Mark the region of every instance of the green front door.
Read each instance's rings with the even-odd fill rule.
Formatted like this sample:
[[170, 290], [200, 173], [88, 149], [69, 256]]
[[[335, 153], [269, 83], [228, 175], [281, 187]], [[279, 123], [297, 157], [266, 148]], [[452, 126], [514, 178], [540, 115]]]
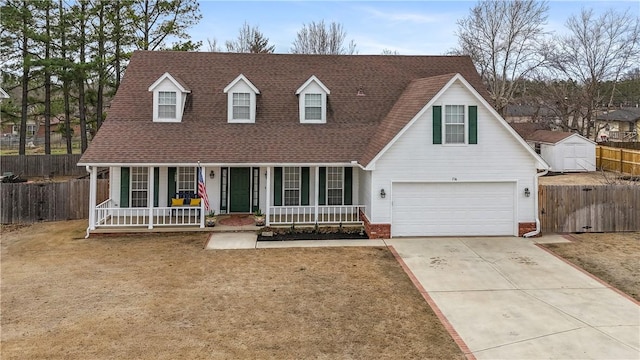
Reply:
[[230, 198], [230, 212], [242, 212], [246, 213], [250, 212], [250, 194], [251, 196], [250, 182], [251, 178], [250, 173], [250, 168], [230, 168], [229, 190]]

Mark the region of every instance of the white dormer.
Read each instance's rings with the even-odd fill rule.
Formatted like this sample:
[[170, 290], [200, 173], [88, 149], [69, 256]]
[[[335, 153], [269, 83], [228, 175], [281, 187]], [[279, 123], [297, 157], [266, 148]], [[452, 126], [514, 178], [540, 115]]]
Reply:
[[315, 76], [311, 76], [305, 83], [296, 90], [296, 95], [299, 95], [299, 105], [300, 123], [326, 123], [327, 101], [327, 95], [330, 95], [330, 90]]
[[256, 95], [261, 93], [243, 74], [241, 74], [224, 88], [223, 92], [227, 94], [228, 100], [228, 123], [255, 123], [256, 113]]
[[148, 90], [153, 93], [153, 122], [181, 122], [183, 116], [187, 95], [190, 91], [180, 80], [165, 72], [162, 76], [151, 85]]

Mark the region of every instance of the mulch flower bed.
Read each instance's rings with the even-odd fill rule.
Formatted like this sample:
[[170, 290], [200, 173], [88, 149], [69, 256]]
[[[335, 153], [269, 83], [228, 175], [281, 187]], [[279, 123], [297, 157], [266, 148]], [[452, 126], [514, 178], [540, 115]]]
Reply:
[[[277, 228], [267, 228], [262, 229], [258, 235], [257, 241], [276, 241], [299, 240], [329, 240], [352, 239], [368, 239], [367, 235], [360, 227], [338, 228], [303, 229]], [[262, 234], [273, 232], [273, 236], [265, 236]]]

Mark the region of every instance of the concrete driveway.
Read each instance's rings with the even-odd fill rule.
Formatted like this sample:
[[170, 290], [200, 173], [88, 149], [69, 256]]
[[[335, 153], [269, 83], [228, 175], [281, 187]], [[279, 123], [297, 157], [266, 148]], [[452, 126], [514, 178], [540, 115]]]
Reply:
[[418, 283], [426, 299], [436, 305], [463, 342], [458, 341], [470, 358], [485, 359], [640, 359], [640, 305], [536, 246], [532, 241], [521, 238], [490, 237], [486, 238], [431, 238], [386, 240]]

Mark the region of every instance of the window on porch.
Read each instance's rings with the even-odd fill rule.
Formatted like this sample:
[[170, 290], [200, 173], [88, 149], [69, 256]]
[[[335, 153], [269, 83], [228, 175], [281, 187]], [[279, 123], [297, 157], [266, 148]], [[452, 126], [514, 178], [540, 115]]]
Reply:
[[177, 175], [177, 192], [187, 192], [196, 193], [196, 169], [192, 167], [178, 167], [176, 177]]
[[144, 167], [131, 167], [130, 184], [130, 189], [131, 207], [147, 207], [148, 191], [148, 168]]
[[327, 205], [343, 205], [343, 167], [327, 167]]
[[284, 167], [284, 206], [296, 206], [300, 205], [300, 168], [296, 167]]

